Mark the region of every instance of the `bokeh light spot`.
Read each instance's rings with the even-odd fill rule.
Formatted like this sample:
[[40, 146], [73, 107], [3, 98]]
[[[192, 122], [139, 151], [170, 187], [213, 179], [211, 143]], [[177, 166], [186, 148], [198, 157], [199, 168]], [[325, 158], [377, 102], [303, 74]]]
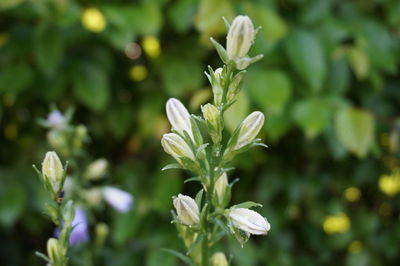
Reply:
[[2, 32], [1, 34], [0, 32], [0, 48], [6, 44], [9, 38], [9, 37], [8, 33], [6, 33]]
[[134, 81], [141, 81], [145, 79], [148, 75], [148, 71], [146, 67], [142, 65], [136, 65], [138, 66], [133, 66], [129, 71], [129, 77]]
[[342, 233], [348, 231], [351, 225], [350, 219], [348, 217], [345, 213], [339, 213], [339, 214], [331, 216], [327, 216], [324, 221], [323, 223], [323, 227], [324, 231], [328, 234]]
[[18, 129], [16, 124], [12, 123], [5, 126], [4, 131], [4, 136], [9, 140], [15, 140], [17, 138], [18, 134]]
[[354, 202], [358, 201], [361, 197], [361, 191], [356, 187], [348, 187], [344, 192], [344, 196], [346, 200], [350, 202]]
[[142, 52], [142, 50], [138, 43], [132, 42], [130, 43], [128, 43], [125, 48], [125, 55], [129, 58], [133, 60], [137, 59], [141, 56]]
[[363, 244], [358, 240], [355, 240], [351, 242], [348, 247], [348, 251], [349, 253], [353, 253], [353, 254], [361, 252], [363, 248]]
[[394, 173], [390, 175], [384, 175], [380, 176], [378, 183], [379, 189], [383, 192], [389, 196], [393, 196], [400, 192], [400, 174], [397, 172]]
[[92, 8], [87, 8], [83, 11], [81, 19], [83, 25], [87, 30], [98, 33], [103, 31], [105, 29], [106, 25], [107, 24], [106, 19], [99, 9], [98, 9], [94, 7], [90, 7]]
[[158, 39], [156, 37], [152, 36], [145, 36], [142, 41], [142, 45], [145, 52], [149, 57], [153, 58], [157, 58], [160, 54], [160, 43]]

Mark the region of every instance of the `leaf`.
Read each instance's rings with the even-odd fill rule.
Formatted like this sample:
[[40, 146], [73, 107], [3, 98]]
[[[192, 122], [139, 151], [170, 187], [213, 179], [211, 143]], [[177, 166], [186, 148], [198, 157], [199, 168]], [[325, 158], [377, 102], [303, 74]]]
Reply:
[[0, 10], [4, 10], [13, 8], [19, 5], [25, 1], [27, 0], [1, 0], [0, 3]]
[[258, 71], [250, 72], [245, 87], [249, 89], [251, 99], [255, 102], [261, 107], [262, 107], [265, 113], [280, 113], [289, 99], [291, 94], [292, 88], [290, 80], [286, 73], [278, 70], [269, 70], [265, 71], [259, 70]]
[[356, 76], [359, 80], [363, 80], [367, 78], [368, 76], [370, 66], [369, 61], [369, 59], [366, 53], [361, 49], [354, 47], [348, 49], [348, 56], [350, 64]]
[[186, 255], [190, 255], [190, 254], [196, 247], [197, 246], [201, 243], [204, 238], [204, 234], [201, 234], [197, 236], [195, 241], [192, 243], [191, 247], [187, 250]]
[[154, 207], [157, 211], [161, 212], [168, 213], [171, 207], [171, 196], [178, 194], [182, 186], [181, 178], [172, 172], [167, 173], [160, 173], [155, 177], [154, 184], [158, 184], [152, 187], [153, 193], [151, 198]]
[[8, 227], [12, 226], [16, 221], [22, 213], [25, 207], [26, 203], [26, 194], [24, 190], [20, 186], [16, 184], [17, 185], [8, 185], [0, 191], [0, 222], [3, 226]]
[[230, 208], [247, 208], [258, 207], [262, 207], [262, 204], [256, 203], [251, 201], [247, 201], [236, 205], [234, 205]]
[[184, 184], [185, 183], [196, 181], [201, 182], [202, 179], [198, 176], [194, 176], [196, 177], [192, 177], [184, 180]]
[[108, 85], [107, 74], [99, 67], [92, 64], [79, 64], [74, 74], [73, 81], [73, 87], [75, 96], [85, 105], [95, 111], [99, 111], [103, 110], [106, 106], [109, 100], [109, 89]]
[[48, 25], [42, 25], [37, 28], [34, 45], [34, 54], [38, 65], [42, 71], [46, 76], [53, 76], [57, 71], [64, 54], [64, 43], [62, 38], [63, 34], [61, 29], [57, 29]]
[[220, 34], [226, 32], [226, 28], [222, 19], [222, 16], [226, 18], [230, 21], [234, 16], [234, 12], [231, 1], [227, 0], [220, 0], [216, 1], [212, 0], [200, 0], [198, 7], [198, 12], [195, 17], [194, 24], [197, 30], [199, 30], [202, 34], [201, 38], [204, 42], [211, 36], [219, 35]]
[[261, 30], [260, 30], [259, 34], [264, 36], [267, 41], [274, 43], [283, 38], [287, 34], [288, 28], [285, 22], [281, 16], [274, 10], [264, 5], [248, 2], [243, 5], [246, 11], [245, 13], [253, 20], [255, 27], [261, 26]]
[[161, 250], [169, 253], [177, 257], [182, 260], [182, 261], [188, 265], [193, 266], [194, 266], [194, 265], [189, 257], [181, 253], [171, 249], [162, 248]]
[[183, 94], [200, 87], [202, 82], [204, 78], [202, 74], [202, 68], [198, 61], [192, 60], [184, 60], [178, 57], [168, 56], [163, 58], [162, 65], [162, 73], [163, 82], [168, 94], [171, 96], [178, 97], [182, 96]]
[[360, 158], [362, 158], [366, 156], [373, 142], [374, 133], [375, 129], [375, 124], [374, 119], [372, 115], [369, 111], [361, 109], [350, 107], [346, 107], [341, 109], [336, 113], [335, 122], [335, 128], [336, 134], [338, 138], [343, 144], [347, 149], [355, 154]]
[[191, 25], [192, 25], [192, 21], [195, 14], [197, 5], [197, 1], [195, 0], [179, 0], [172, 3], [171, 2], [171, 7], [168, 11], [168, 16], [175, 30], [180, 33], [183, 33], [189, 30]]
[[163, 171], [170, 169], [182, 169], [182, 166], [180, 164], [176, 163], [171, 163], [173, 164], [169, 164], [165, 166], [160, 170]]
[[204, 189], [202, 189], [196, 194], [195, 199], [195, 201], [198, 207], [200, 208], [201, 206], [202, 200]]
[[264, 125], [265, 130], [269, 139], [267, 140], [270, 140], [274, 142], [278, 141], [289, 129], [291, 125], [290, 121], [286, 112], [284, 112], [280, 114], [273, 114], [269, 116], [267, 116], [267, 119]]
[[329, 100], [320, 98], [309, 98], [311, 99], [306, 99], [299, 102], [293, 107], [292, 114], [294, 121], [302, 128], [306, 135], [310, 139], [314, 138], [324, 130], [329, 124], [332, 114], [332, 106]]
[[293, 67], [306, 82], [310, 87], [312, 91], [317, 92], [321, 90], [327, 72], [324, 51], [318, 39], [310, 32], [302, 30], [294, 30], [288, 37], [286, 41], [286, 51], [289, 57], [289, 59]]
[[16, 93], [28, 88], [28, 86], [33, 82], [34, 74], [30, 67], [26, 65], [13, 65], [9, 67], [3, 68], [0, 72], [0, 93], [9, 92]]

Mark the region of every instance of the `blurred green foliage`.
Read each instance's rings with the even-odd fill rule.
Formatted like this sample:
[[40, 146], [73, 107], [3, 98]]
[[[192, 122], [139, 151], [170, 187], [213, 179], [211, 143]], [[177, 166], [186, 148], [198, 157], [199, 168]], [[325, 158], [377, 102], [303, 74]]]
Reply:
[[253, 239], [243, 248], [232, 239], [219, 248], [233, 256], [234, 265], [339, 265], [360, 266], [397, 265], [400, 260], [399, 181], [379, 182], [381, 175], [396, 175], [400, 166], [398, 149], [400, 89], [399, 65], [400, 61], [400, 0], [254, 0], [250, 1], [218, 0], [114, 0], [0, 0], [0, 226], [1, 234], [0, 255], [2, 265], [41, 265], [42, 261], [33, 255], [35, 250], [43, 251], [46, 239], [51, 236], [54, 228], [43, 214], [44, 191], [30, 166], [34, 163], [39, 164], [48, 146], [44, 130], [36, 122], [38, 118], [45, 118], [53, 102], [62, 110], [76, 106], [75, 122], [87, 125], [91, 139], [86, 147], [94, 158], [104, 157], [111, 161], [112, 170], [108, 181], [134, 194], [136, 208], [127, 214], [119, 214], [103, 205], [91, 220], [91, 235], [94, 240], [94, 221], [106, 222], [111, 229], [105, 247], [92, 253], [86, 251], [96, 247], [90, 243], [71, 249], [71, 265], [177, 265], [177, 259], [161, 251], [162, 247], [182, 249], [182, 245], [170, 223], [171, 197], [184, 190], [191, 190], [191, 185], [181, 186], [185, 177], [178, 171], [160, 172], [161, 167], [170, 161], [162, 151], [159, 141], [162, 134], [169, 129], [164, 112], [164, 104], [169, 97], [179, 97], [197, 114], [199, 105], [207, 101], [211, 95], [203, 72], [209, 63], [213, 68], [221, 65], [207, 38], [211, 36], [222, 40], [226, 30], [221, 17], [231, 20], [236, 14], [248, 14], [255, 24], [262, 26], [251, 54], [263, 53], [266, 57], [259, 63], [250, 67], [240, 99], [227, 115], [227, 128], [233, 129], [248, 112], [258, 109], [267, 115], [262, 137], [270, 147], [267, 151], [260, 148], [236, 160], [238, 168], [231, 177], [241, 177], [234, 189], [234, 203], [249, 199], [263, 203], [262, 213], [270, 221], [272, 228], [268, 236]]

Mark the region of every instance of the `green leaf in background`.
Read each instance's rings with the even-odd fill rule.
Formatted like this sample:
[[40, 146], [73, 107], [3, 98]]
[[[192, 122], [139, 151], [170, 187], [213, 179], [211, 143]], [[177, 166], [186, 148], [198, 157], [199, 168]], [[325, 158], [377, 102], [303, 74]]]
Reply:
[[203, 73], [203, 69], [198, 61], [190, 60], [191, 61], [181, 59], [174, 57], [164, 57], [163, 60], [163, 65], [161, 70], [162, 77], [167, 91], [170, 96], [177, 97], [181, 97], [183, 94], [199, 88], [204, 78]]
[[104, 38], [108, 39], [112, 45], [122, 50], [126, 45], [128, 43], [134, 39], [135, 35], [135, 29], [131, 26], [131, 22], [136, 16], [136, 8], [131, 7], [122, 7], [111, 5], [102, 8], [109, 24], [110, 26], [106, 28], [106, 34], [103, 34]]
[[279, 113], [282, 111], [290, 97], [292, 88], [289, 78], [285, 72], [277, 70], [268, 70], [264, 71], [260, 70], [250, 72], [246, 80], [246, 84], [244, 85], [249, 91], [251, 99], [259, 106], [263, 108], [263, 110], [267, 115], [271, 113]]
[[191, 27], [193, 22], [193, 18], [195, 14], [197, 5], [197, 0], [179, 0], [173, 2], [171, 7], [168, 11], [168, 16], [173, 26], [177, 32], [182, 33], [186, 32]]
[[7, 92], [11, 92], [16, 93], [21, 91], [25, 89], [30, 85], [34, 78], [34, 74], [30, 67], [26, 65], [13, 65], [13, 66], [0, 70], [0, 93]]
[[227, 110], [224, 115], [225, 121], [225, 125], [232, 133], [236, 128], [243, 120], [249, 113], [250, 105], [249, 100], [246, 93], [242, 90], [237, 96], [237, 100], [232, 106], [232, 107]]
[[20, 214], [23, 210], [26, 204], [26, 194], [24, 190], [21, 186], [17, 185], [13, 185], [7, 184], [9, 185], [3, 187], [0, 191], [0, 223], [7, 227], [11, 226], [18, 218]]
[[273, 44], [280, 40], [287, 34], [288, 30], [286, 23], [278, 13], [274, 10], [264, 5], [248, 2], [244, 4], [245, 13], [253, 20], [255, 27], [261, 26], [261, 30], [259, 32], [257, 36], [264, 36], [267, 41]]
[[292, 111], [292, 116], [296, 124], [298, 124], [303, 130], [306, 136], [311, 139], [314, 138], [324, 130], [328, 126], [331, 119], [332, 113], [332, 106], [328, 99], [316, 98], [309, 98], [301, 101], [295, 104]]
[[153, 196], [151, 197], [153, 200], [153, 207], [160, 212], [165, 213], [169, 213], [172, 206], [172, 196], [177, 195], [181, 191], [182, 185], [182, 179], [177, 175], [177, 171], [170, 170], [168, 173], [165, 171], [158, 174], [154, 180], [154, 184], [158, 184], [153, 186], [154, 190], [153, 191]]
[[5, 9], [9, 9], [15, 7], [20, 4], [24, 2], [26, 0], [1, 0], [0, 3], [0, 10]]
[[349, 88], [349, 87], [351, 75], [348, 64], [347, 60], [343, 57], [343, 58], [331, 61], [329, 69], [330, 69], [330, 74], [327, 79], [326, 86], [328, 94], [343, 95]]
[[104, 109], [108, 102], [109, 98], [109, 89], [108, 85], [107, 76], [102, 69], [98, 66], [91, 64], [78, 64], [78, 65], [74, 72], [73, 81], [73, 87], [75, 96], [85, 105], [95, 111], [99, 111]]
[[42, 71], [46, 76], [54, 76], [58, 69], [58, 67], [64, 55], [64, 42], [62, 38], [63, 34], [61, 29], [57, 29], [49, 25], [44, 24], [37, 28], [36, 32], [36, 36], [34, 46], [34, 54], [38, 65]]
[[291, 125], [289, 118], [288, 120], [289, 115], [285, 113], [280, 113], [282, 114], [266, 114], [266, 120], [264, 124], [264, 127], [266, 131], [267, 135], [269, 139], [267, 140], [270, 140], [274, 142], [278, 141], [289, 129]]
[[127, 104], [119, 104], [110, 109], [107, 113], [106, 120], [106, 122], [108, 126], [107, 128], [111, 131], [113, 135], [119, 139], [120, 139], [126, 135], [131, 124], [133, 118], [134, 118], [133, 114], [133, 110], [131, 106]]
[[336, 113], [335, 122], [335, 128], [336, 134], [339, 139], [347, 149], [355, 154], [360, 158], [362, 158], [366, 156], [373, 142], [373, 138], [374, 134], [375, 126], [374, 118], [370, 112], [366, 110], [350, 107], [346, 107], [341, 109]]
[[367, 54], [361, 49], [356, 47], [352, 47], [347, 50], [349, 61], [352, 68], [356, 76], [359, 80], [363, 80], [367, 78], [368, 76], [370, 65], [369, 59]]
[[149, 35], [154, 35], [158, 33], [162, 26], [163, 20], [162, 8], [160, 4], [155, 1], [143, 1], [143, 4], [136, 10], [136, 14], [135, 21], [131, 22], [130, 26], [135, 25], [140, 27], [136, 28], [137, 32], [142, 34]]
[[396, 57], [393, 56], [393, 53], [398, 46], [394, 38], [387, 29], [377, 22], [372, 20], [365, 20], [361, 21], [358, 21], [359, 25], [359, 31], [357, 31], [358, 35], [362, 31], [366, 46], [366, 50], [370, 59], [372, 64], [388, 73], [394, 73], [396, 69]]
[[135, 233], [139, 225], [140, 220], [138, 215], [138, 211], [134, 207], [133, 209], [126, 213], [122, 213], [116, 212], [114, 213], [112, 231], [112, 237], [114, 241], [118, 244], [122, 244], [132, 237]]
[[321, 90], [327, 72], [324, 52], [319, 40], [310, 32], [302, 30], [294, 30], [289, 35], [286, 41], [286, 50], [291, 63], [293, 67], [298, 73], [307, 83], [310, 87], [312, 91], [316, 92]]
[[230, 22], [234, 16], [234, 11], [231, 2], [228, 0], [217, 0], [219, 1], [211, 0], [200, 0], [198, 11], [194, 21], [194, 25], [202, 34], [201, 38], [204, 42], [208, 40], [209, 37], [218, 35], [222, 33], [226, 32], [226, 27], [221, 17], [225, 17]]

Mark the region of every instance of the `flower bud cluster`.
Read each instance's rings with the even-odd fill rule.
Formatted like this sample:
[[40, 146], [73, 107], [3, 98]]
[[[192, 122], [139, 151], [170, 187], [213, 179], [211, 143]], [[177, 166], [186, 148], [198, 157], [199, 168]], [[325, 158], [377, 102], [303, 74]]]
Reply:
[[201, 106], [202, 117], [191, 115], [182, 103], [178, 100], [173, 98], [168, 100], [166, 106], [166, 113], [171, 126], [171, 132], [163, 135], [161, 142], [164, 151], [173, 157], [179, 164], [170, 164], [162, 169], [177, 168], [184, 168], [193, 172], [197, 175], [186, 181], [199, 181], [203, 187], [194, 198], [186, 195], [179, 194], [173, 198], [174, 213], [174, 222], [193, 262], [204, 265], [210, 263], [214, 266], [225, 266], [230, 265], [225, 255], [221, 252], [214, 253], [212, 257], [208, 257], [208, 250], [223, 231], [229, 228], [231, 233], [242, 244], [248, 240], [251, 235], [266, 235], [271, 227], [267, 219], [249, 208], [261, 205], [253, 202], [245, 202], [228, 208], [231, 198], [231, 189], [236, 180], [229, 182], [227, 173], [231, 168], [226, 165], [233, 160], [235, 155], [257, 145], [263, 145], [257, 137], [263, 127], [265, 118], [263, 113], [256, 111], [247, 116], [238, 126], [230, 137], [224, 131], [224, 112], [234, 103], [241, 88], [243, 78], [249, 65], [262, 58], [262, 54], [251, 59], [248, 55], [256, 34], [253, 24], [248, 16], [239, 16], [234, 19], [228, 30], [226, 49], [215, 40], [211, 40], [225, 65], [214, 70], [210, 66], [206, 75], [211, 84], [214, 98], [213, 103], [207, 103]]
[[79, 153], [82, 148], [84, 142], [87, 138], [87, 128], [83, 125], [73, 126], [69, 124], [72, 114], [72, 110], [67, 111], [65, 115], [57, 110], [53, 110], [55, 111], [50, 112], [46, 120], [40, 120], [41, 124], [45, 127], [50, 129], [47, 134], [47, 139], [50, 145], [62, 155], [65, 156], [70, 156]]

